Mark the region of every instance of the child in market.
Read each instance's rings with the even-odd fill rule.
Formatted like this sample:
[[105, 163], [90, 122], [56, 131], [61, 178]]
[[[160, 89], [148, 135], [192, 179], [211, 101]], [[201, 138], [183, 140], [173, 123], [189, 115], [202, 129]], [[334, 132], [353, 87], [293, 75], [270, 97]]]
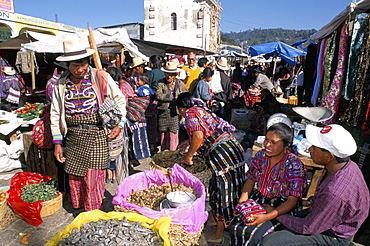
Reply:
[[145, 112], [149, 104], [150, 98], [154, 93], [152, 89], [148, 85], [149, 77], [145, 74], [138, 74], [138, 88], [134, 91], [138, 96], [128, 100], [127, 115], [129, 130], [129, 158], [131, 166], [134, 167], [140, 165], [139, 160], [151, 157], [148, 141], [146, 123]]
[[138, 77], [138, 87], [135, 91], [136, 94], [140, 97], [146, 97], [154, 95], [154, 93], [152, 89], [148, 86], [149, 79], [148, 75], [144, 74], [139, 74]]

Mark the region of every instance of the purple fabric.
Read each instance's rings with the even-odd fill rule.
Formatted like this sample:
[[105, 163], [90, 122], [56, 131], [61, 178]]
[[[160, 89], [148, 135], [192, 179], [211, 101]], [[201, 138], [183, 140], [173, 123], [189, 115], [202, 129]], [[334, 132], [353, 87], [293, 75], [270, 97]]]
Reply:
[[112, 201], [113, 204], [121, 206], [127, 209], [133, 209], [143, 215], [153, 219], [159, 219], [160, 217], [171, 216], [173, 224], [184, 225], [184, 229], [189, 232], [195, 232], [199, 231], [208, 218], [208, 214], [205, 208], [206, 191], [204, 186], [200, 180], [196, 177], [177, 164], [174, 164], [171, 177], [172, 183], [182, 183], [186, 186], [191, 187], [195, 190], [198, 198], [190, 204], [191, 205], [175, 208], [163, 209], [162, 211], [158, 211], [145, 207], [141, 207], [126, 201], [132, 191], [138, 191], [146, 189], [155, 184], [157, 185], [161, 185], [165, 183], [169, 183], [169, 178], [163, 174], [162, 170], [156, 169], [153, 171], [145, 170], [139, 173], [126, 177], [119, 185], [116, 190], [116, 193]]
[[327, 173], [326, 168], [318, 182], [314, 197], [313, 204], [309, 209], [308, 215], [303, 218], [293, 216], [285, 214], [280, 216], [278, 220], [289, 229], [301, 234], [310, 235], [316, 235], [329, 230], [336, 236], [343, 238], [347, 238], [354, 235], [368, 216], [370, 200], [369, 195], [369, 191], [360, 169], [354, 161], [349, 161], [344, 167], [325, 179], [323, 179]]
[[348, 58], [349, 41], [348, 43], [349, 37], [347, 33], [347, 24], [344, 23], [342, 26], [340, 37], [338, 60], [337, 67], [334, 78], [332, 82], [329, 90], [325, 98], [322, 103], [321, 107], [326, 107], [332, 109], [334, 112], [334, 116], [329, 120], [322, 124], [330, 124], [335, 123], [336, 118], [338, 111], [339, 104], [342, 92], [342, 88], [346, 78], [346, 71]]

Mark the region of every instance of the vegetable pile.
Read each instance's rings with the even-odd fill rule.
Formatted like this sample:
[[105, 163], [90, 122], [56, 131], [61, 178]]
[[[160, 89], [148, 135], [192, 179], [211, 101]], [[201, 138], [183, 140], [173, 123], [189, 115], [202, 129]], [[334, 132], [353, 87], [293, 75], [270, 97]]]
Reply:
[[51, 200], [57, 197], [57, 194], [58, 190], [56, 188], [56, 181], [54, 180], [49, 180], [49, 181], [33, 184], [28, 184], [23, 186], [22, 191], [21, 198], [24, 202], [31, 203], [42, 200], [45, 201]]
[[35, 104], [29, 103], [27, 102], [24, 106], [16, 110], [17, 117], [22, 118], [25, 120], [31, 120], [35, 118], [39, 118], [40, 114], [42, 111], [44, 107], [44, 103], [33, 103]]

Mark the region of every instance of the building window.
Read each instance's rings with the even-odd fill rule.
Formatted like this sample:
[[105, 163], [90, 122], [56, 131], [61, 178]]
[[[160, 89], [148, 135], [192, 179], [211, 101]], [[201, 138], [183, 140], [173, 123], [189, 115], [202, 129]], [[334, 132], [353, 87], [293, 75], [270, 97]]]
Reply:
[[171, 30], [177, 30], [177, 17], [176, 13], [172, 13], [171, 16]]

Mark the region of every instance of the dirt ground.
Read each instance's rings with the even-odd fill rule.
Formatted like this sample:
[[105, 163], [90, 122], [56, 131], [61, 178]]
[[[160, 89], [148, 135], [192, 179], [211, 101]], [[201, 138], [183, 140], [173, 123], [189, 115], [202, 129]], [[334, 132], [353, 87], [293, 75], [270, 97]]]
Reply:
[[[26, 240], [22, 242], [26, 242], [31, 246], [39, 246], [43, 245], [57, 233], [71, 223], [76, 216], [83, 211], [82, 209], [78, 210], [72, 208], [67, 194], [63, 200], [63, 207], [56, 213], [43, 219], [44, 221], [40, 226], [34, 227], [28, 224], [22, 219], [18, 217], [15, 217], [12, 223], [2, 230], [0, 230], [1, 235], [0, 246], [14, 246], [27, 245], [21, 242], [27, 236]], [[354, 244], [359, 245], [370, 246], [370, 221], [369, 217], [354, 238]], [[102, 210], [106, 212], [113, 211], [113, 206], [111, 202], [116, 190], [117, 184], [107, 184], [106, 186], [105, 197]], [[206, 246], [220, 245], [225, 246], [229, 245], [230, 239], [227, 231], [225, 229], [224, 238], [224, 244], [215, 244], [207, 243], [205, 239], [205, 235], [214, 231], [216, 226], [206, 224], [201, 237], [199, 241], [199, 245]], [[132, 173], [139, 172], [145, 170], [150, 170], [150, 158], [140, 162], [140, 165], [131, 170]], [[5, 175], [0, 175], [0, 187], [9, 186], [9, 179], [1, 179]], [[11, 174], [21, 170], [15, 170], [7, 174], [11, 175]]]

